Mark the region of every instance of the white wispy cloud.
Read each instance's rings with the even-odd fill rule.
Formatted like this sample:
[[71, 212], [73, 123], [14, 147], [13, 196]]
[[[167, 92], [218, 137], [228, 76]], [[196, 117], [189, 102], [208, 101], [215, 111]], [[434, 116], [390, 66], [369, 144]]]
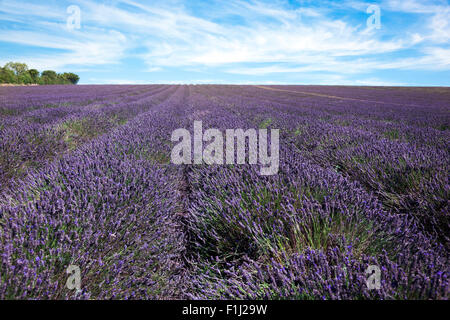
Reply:
[[422, 34], [423, 39], [439, 43], [448, 43], [450, 39], [450, 8], [449, 3], [445, 0], [441, 1], [413, 0], [384, 0], [381, 5], [388, 10], [396, 12], [410, 13], [424, 15], [425, 19], [425, 23], [421, 26], [423, 27]]

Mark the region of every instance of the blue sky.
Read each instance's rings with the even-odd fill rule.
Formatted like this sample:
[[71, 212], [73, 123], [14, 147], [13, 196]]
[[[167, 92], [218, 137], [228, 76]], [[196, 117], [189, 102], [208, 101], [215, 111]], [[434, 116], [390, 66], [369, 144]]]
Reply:
[[[356, 0], [332, 1], [293, 0], [251, 1], [230, 0], [222, 1], [207, 0], [203, 1], [156, 0], [138, 1], [92, 1], [88, 0], [56, 1], [22, 1], [0, 0], [0, 65], [10, 61], [20, 61], [40, 70], [73, 71], [81, 76], [80, 84], [101, 83], [105, 84], [128, 83], [133, 84], [152, 83], [315, 84], [362, 85], [450, 85], [450, 7], [448, 1], [436, 0], [389, 0], [364, 2]], [[380, 28], [374, 28], [373, 11], [367, 14], [367, 8], [376, 4], [380, 10]], [[76, 6], [80, 11], [80, 28], [76, 28], [76, 16], [69, 6]]]

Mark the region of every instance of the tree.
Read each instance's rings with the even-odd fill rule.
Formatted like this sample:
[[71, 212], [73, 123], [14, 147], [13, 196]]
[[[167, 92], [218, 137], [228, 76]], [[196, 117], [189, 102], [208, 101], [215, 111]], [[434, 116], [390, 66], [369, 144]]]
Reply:
[[62, 76], [71, 83], [73, 84], [77, 84], [79, 80], [80, 79], [78, 75], [73, 73], [63, 73], [63, 75]]
[[28, 71], [28, 67], [25, 63], [13, 62], [8, 62], [5, 66], [5, 68], [13, 71], [16, 76], [20, 76], [24, 74]]
[[33, 82], [31, 75], [27, 72], [18, 76], [18, 83], [23, 84], [32, 84]]
[[12, 70], [5, 68], [0, 67], [0, 83], [16, 83], [17, 79], [17, 78]]
[[34, 83], [38, 83], [39, 81], [39, 76], [40, 74], [38, 70], [34, 69], [29, 69], [28, 72], [33, 82]]
[[51, 70], [44, 70], [42, 73], [42, 77], [47, 77], [51, 79], [56, 79], [57, 77], [57, 73], [55, 71]]
[[57, 82], [57, 78], [58, 76], [56, 72], [52, 70], [46, 70], [42, 72], [41, 77], [41, 83], [44, 84], [54, 84]]

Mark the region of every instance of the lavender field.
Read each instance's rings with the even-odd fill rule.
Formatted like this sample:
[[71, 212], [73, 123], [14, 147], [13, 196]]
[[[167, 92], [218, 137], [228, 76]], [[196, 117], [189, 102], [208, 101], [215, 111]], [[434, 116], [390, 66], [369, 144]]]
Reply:
[[[74, 86], [57, 85], [28, 87], [0, 87], [0, 299], [449, 299], [450, 197], [450, 88], [303, 86], [172, 85], [92, 85]], [[178, 128], [193, 129], [193, 122], [201, 120], [204, 128], [255, 128], [280, 129], [280, 161], [278, 175], [260, 176], [258, 165], [176, 165], [171, 163], [171, 133]], [[78, 265], [81, 272], [81, 293], [66, 288], [68, 265]], [[366, 268], [377, 265], [381, 272], [381, 288], [368, 289]]]

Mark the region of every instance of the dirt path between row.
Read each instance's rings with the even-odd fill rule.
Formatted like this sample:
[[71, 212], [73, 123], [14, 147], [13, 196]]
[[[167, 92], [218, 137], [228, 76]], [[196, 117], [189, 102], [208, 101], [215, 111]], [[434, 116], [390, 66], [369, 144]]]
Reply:
[[350, 100], [354, 101], [367, 102], [383, 104], [394, 105], [409, 106], [416, 107], [420, 107], [420, 105], [408, 104], [397, 103], [391, 102], [386, 102], [370, 100], [361, 99], [345, 97], [341, 97], [332, 95], [329, 95], [318, 93], [299, 91], [290, 90], [273, 88], [270, 87], [254, 85], [254, 87], [268, 90], [285, 92], [301, 94], [316, 96], [334, 99], [343, 100]]

